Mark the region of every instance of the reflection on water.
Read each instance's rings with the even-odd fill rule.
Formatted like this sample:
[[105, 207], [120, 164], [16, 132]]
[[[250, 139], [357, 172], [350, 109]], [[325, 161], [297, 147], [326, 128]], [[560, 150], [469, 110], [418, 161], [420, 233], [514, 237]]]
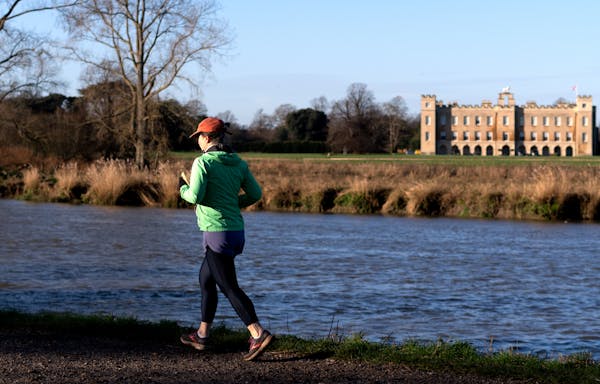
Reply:
[[[550, 357], [585, 350], [600, 354], [600, 323], [597, 318], [600, 301], [600, 261], [597, 257], [599, 225], [441, 219], [420, 219], [365, 216], [285, 214], [254, 212], [245, 214], [247, 229], [247, 250], [237, 258], [239, 281], [253, 299], [262, 322], [277, 333], [291, 333], [306, 337], [323, 337], [334, 331], [350, 334], [360, 332], [371, 340], [464, 340], [487, 350], [492, 339], [495, 349], [513, 348]], [[199, 316], [199, 292], [197, 281], [201, 243], [192, 210], [79, 206], [0, 200], [0, 307], [31, 311], [49, 310], [126, 315], [148, 320], [171, 319], [186, 325], [196, 324]], [[243, 326], [223, 297], [216, 319], [236, 328]]]

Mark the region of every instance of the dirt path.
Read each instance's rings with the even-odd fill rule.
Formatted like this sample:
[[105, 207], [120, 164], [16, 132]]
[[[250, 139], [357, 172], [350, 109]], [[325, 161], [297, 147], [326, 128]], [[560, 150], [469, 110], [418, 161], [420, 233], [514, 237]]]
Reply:
[[464, 383], [468, 384], [499, 383], [517, 383], [517, 381], [493, 379], [464, 375], [418, 371], [399, 365], [379, 365], [323, 359], [311, 359], [267, 351], [257, 362], [246, 362], [242, 360], [242, 352], [199, 352], [176, 343], [166, 344], [132, 342], [83, 336], [65, 336], [53, 334], [32, 335], [27, 331], [0, 331], [0, 383], [191, 383], [424, 383]]

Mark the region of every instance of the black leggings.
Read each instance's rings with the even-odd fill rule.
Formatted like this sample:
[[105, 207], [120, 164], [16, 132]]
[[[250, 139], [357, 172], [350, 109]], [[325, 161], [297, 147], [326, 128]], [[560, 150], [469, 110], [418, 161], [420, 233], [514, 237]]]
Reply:
[[238, 285], [234, 261], [234, 257], [214, 252], [207, 246], [204, 260], [200, 269], [199, 278], [202, 296], [202, 302], [201, 306], [203, 322], [213, 323], [218, 303], [217, 286], [228, 299], [238, 315], [246, 326], [258, 322], [258, 319], [252, 302], [250, 299]]

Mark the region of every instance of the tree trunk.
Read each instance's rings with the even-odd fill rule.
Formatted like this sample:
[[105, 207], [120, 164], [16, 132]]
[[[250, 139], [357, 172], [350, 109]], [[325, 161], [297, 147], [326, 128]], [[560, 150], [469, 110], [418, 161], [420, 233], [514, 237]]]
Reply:
[[146, 118], [146, 112], [144, 94], [145, 78], [144, 69], [144, 54], [145, 50], [144, 43], [144, 35], [143, 24], [144, 26], [143, 11], [140, 18], [138, 18], [136, 26], [136, 50], [134, 54], [136, 61], [135, 65], [137, 74], [136, 79], [135, 95], [136, 115], [136, 142], [135, 146], [136, 150], [136, 164], [139, 169], [144, 168], [145, 152]]

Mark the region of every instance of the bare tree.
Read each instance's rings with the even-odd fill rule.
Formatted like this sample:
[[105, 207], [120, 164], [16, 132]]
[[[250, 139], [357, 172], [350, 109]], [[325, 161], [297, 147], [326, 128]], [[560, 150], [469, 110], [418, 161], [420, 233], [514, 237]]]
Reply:
[[262, 108], [256, 112], [252, 121], [249, 126], [249, 129], [254, 136], [260, 139], [265, 142], [272, 142], [275, 138], [275, 130], [276, 126], [274, 117], [265, 113]]
[[134, 135], [129, 129], [131, 122], [131, 101], [128, 92], [128, 88], [122, 80], [109, 77], [94, 77], [94, 82], [79, 91], [82, 95], [81, 102], [86, 113], [87, 119], [86, 123], [93, 128], [94, 134], [103, 157], [108, 157], [116, 156], [121, 157], [127, 157], [134, 154]]
[[315, 110], [327, 113], [329, 109], [329, 102], [325, 96], [320, 96], [320, 97], [312, 99], [311, 102], [311, 107]]
[[[197, 99], [193, 99], [188, 101], [185, 105], [189, 115], [193, 116], [198, 120], [202, 117], [206, 116], [208, 109], [204, 103]], [[191, 126], [187, 128], [190, 130], [190, 133], [195, 131], [197, 127], [191, 127]], [[195, 122], [198, 123], [199, 121]]]
[[[186, 71], [191, 64], [197, 64], [202, 71], [210, 71], [212, 56], [223, 54], [230, 41], [225, 24], [216, 18], [217, 6], [213, 0], [87, 0], [64, 12], [73, 39], [84, 44], [72, 46], [72, 55], [80, 61], [95, 67], [100, 71], [111, 72], [127, 85], [132, 102], [132, 115], [130, 131], [134, 134], [136, 163], [140, 168], [144, 164], [149, 125], [149, 106], [152, 100], [156, 100], [161, 93], [179, 81], [185, 81], [196, 87], [199, 81]], [[94, 51], [84, 50], [85, 44], [94, 46]]]
[[282, 104], [275, 109], [272, 118], [274, 127], [277, 128], [284, 126], [287, 116], [291, 113], [296, 111], [297, 109], [296, 107], [290, 104]]
[[381, 132], [378, 127], [380, 112], [372, 92], [368, 90], [366, 85], [361, 83], [354, 83], [349, 86], [346, 98], [333, 103], [330, 114], [329, 135], [329, 143], [334, 151], [358, 153], [371, 152], [378, 151], [381, 138]]
[[32, 33], [15, 27], [13, 21], [29, 14], [47, 11], [54, 9], [64, 9], [73, 5], [77, 1], [46, 0], [32, 1], [10, 0], [0, 0], [0, 102], [11, 95], [27, 91], [34, 92], [44, 86], [55, 84], [50, 80], [54, 73], [48, 64], [51, 56], [45, 48], [46, 37], [36, 36]]
[[237, 118], [231, 110], [227, 110], [223, 112], [219, 112], [216, 116], [225, 122], [233, 123], [237, 123]]
[[401, 96], [397, 96], [388, 102], [383, 104], [382, 109], [384, 114], [385, 124], [387, 126], [388, 136], [388, 148], [391, 154], [396, 150], [403, 132], [406, 130], [406, 121], [408, 109], [404, 100]]

